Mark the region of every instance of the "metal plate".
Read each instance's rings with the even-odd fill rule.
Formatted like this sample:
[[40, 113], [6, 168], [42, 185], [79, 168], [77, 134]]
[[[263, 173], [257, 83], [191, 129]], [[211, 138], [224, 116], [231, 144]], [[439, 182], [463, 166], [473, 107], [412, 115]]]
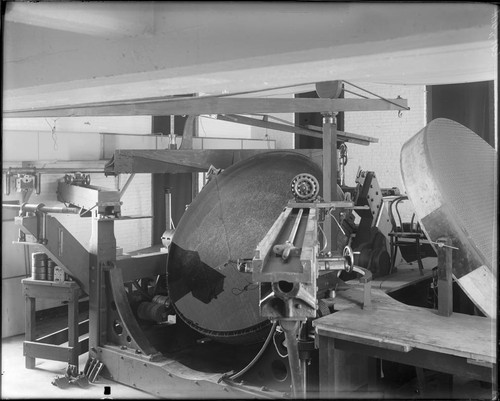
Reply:
[[173, 237], [167, 265], [167, 282], [170, 296], [180, 317], [197, 330], [206, 335], [222, 341], [243, 343], [261, 340], [268, 333], [264, 330], [268, 325], [268, 321], [260, 316], [258, 286], [252, 282], [251, 273], [240, 273], [235, 266], [238, 258], [252, 258], [256, 247], [291, 198], [290, 183], [294, 176], [300, 173], [311, 173], [321, 182], [322, 178], [321, 169], [309, 159], [299, 154], [285, 151], [276, 151], [252, 157], [232, 166], [213, 178], [203, 189], [184, 214]]
[[[453, 250], [453, 273], [464, 290], [484, 313], [491, 316], [494, 310], [493, 305], [495, 300], [480, 293], [490, 292], [490, 287], [495, 285], [497, 274], [497, 152], [479, 136], [467, 128], [453, 121], [446, 119], [436, 119], [403, 145], [401, 156], [401, 168], [404, 185], [418, 217], [428, 237], [433, 241], [445, 236], [451, 238], [458, 250]], [[472, 285], [469, 274], [480, 268], [489, 274], [475, 274]]]

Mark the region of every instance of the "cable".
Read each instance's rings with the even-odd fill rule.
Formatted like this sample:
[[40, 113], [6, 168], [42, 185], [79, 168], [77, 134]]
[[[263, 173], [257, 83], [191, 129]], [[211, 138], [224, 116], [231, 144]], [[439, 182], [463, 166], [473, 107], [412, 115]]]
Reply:
[[360, 97], [366, 99], [370, 99], [366, 96], [362, 95], [355, 92], [349, 91], [351, 90], [344, 89], [344, 92], [346, 92]]
[[276, 351], [281, 358], [286, 358], [288, 357], [288, 353], [285, 355], [281, 354], [280, 350], [279, 352], [279, 347], [277, 346], [275, 338], [276, 334], [275, 332], [273, 336], [273, 341]]
[[327, 249], [328, 243], [326, 235], [323, 230], [320, 224], [318, 224], [318, 226], [323, 235], [323, 239], [325, 244], [324, 245], [323, 249], [320, 251], [321, 253], [325, 251]]
[[242, 91], [241, 92], [217, 94], [213, 95], [195, 96], [176, 96], [174, 95], [170, 96], [143, 98], [139, 98], [124, 100], [90, 103], [86, 103], [70, 106], [54, 106], [36, 110], [26, 109], [19, 109], [11, 110], [7, 113], [12, 113], [36, 111], [52, 111], [68, 109], [76, 110], [89, 107], [103, 107], [110, 106], [133, 105], [145, 103], [170, 102], [176, 102], [180, 100], [189, 100], [198, 99], [215, 98], [228, 97], [252, 94], [290, 88], [295, 88], [308, 85], [315, 84], [315, 82], [310, 82], [297, 85], [288, 85], [258, 90]]
[[277, 321], [275, 321], [262, 347], [257, 354], [248, 365], [237, 373], [234, 374], [226, 378], [232, 380], [236, 379], [244, 374], [251, 368], [252, 368], [262, 355], [264, 351], [267, 347], [271, 339], [272, 338], [277, 326]]
[[388, 99], [374, 93], [344, 80], [343, 82], [344, 82], [354, 87], [370, 94], [377, 97], [382, 100], [383, 100], [389, 103], [397, 106], [402, 108], [406, 110], [410, 110], [410, 108], [405, 106], [402, 106]]

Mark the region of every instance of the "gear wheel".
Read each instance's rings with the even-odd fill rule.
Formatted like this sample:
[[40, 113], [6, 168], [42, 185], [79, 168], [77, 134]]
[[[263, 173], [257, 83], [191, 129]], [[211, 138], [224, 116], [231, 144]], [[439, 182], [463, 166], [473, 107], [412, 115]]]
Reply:
[[294, 177], [291, 183], [291, 190], [293, 195], [298, 202], [302, 202], [311, 201], [315, 200], [319, 194], [319, 183], [317, 179], [312, 175], [307, 173], [301, 173]]

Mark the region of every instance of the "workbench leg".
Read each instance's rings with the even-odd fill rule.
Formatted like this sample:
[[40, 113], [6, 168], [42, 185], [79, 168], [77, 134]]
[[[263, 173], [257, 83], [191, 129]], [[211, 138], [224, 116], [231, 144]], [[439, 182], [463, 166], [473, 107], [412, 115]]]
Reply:
[[79, 351], [79, 340], [78, 319], [79, 315], [78, 310], [78, 296], [75, 294], [73, 294], [68, 304], [68, 347], [73, 348], [70, 359], [69, 364], [74, 365], [78, 367]]
[[334, 350], [334, 340], [323, 336], [319, 336], [319, 398], [324, 399], [329, 399], [334, 398], [335, 387], [333, 370]]
[[[36, 310], [36, 299], [25, 295], [25, 341], [36, 341], [36, 326], [35, 328], [36, 320], [35, 312]], [[36, 358], [26, 355], [25, 356], [25, 366], [27, 369], [31, 369], [35, 368], [36, 362]]]
[[424, 271], [421, 255], [421, 248], [420, 239], [418, 238], [416, 238], [416, 253], [417, 259], [420, 275], [424, 276], [422, 275], [424, 275], [423, 269]]
[[417, 385], [417, 390], [419, 394], [421, 397], [424, 396], [425, 392], [425, 377], [423, 368], [419, 367], [416, 367]]
[[335, 348], [335, 340], [331, 338], [326, 338], [320, 335], [319, 340], [319, 349], [320, 389], [320, 398], [352, 398], [353, 393], [361, 390], [360, 395], [366, 391], [370, 391], [376, 383], [377, 379], [376, 374], [377, 369], [376, 364], [376, 359], [368, 356], [357, 354], [347, 351], [343, 351]]

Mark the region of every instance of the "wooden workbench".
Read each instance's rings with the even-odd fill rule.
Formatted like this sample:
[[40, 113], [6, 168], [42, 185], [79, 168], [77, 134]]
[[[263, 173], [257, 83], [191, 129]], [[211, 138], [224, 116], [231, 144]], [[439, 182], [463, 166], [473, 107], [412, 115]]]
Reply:
[[353, 373], [349, 372], [350, 366], [340, 366], [337, 361], [348, 360], [348, 355], [355, 354], [370, 358], [377, 358], [442, 372], [464, 376], [484, 381], [492, 381], [493, 373], [496, 368], [496, 354], [495, 343], [496, 323], [488, 318], [455, 313], [448, 317], [439, 316], [435, 310], [405, 305], [393, 299], [382, 290], [376, 288], [372, 290], [372, 309], [361, 310], [363, 296], [361, 288], [352, 286], [336, 293], [342, 310], [314, 321], [320, 356], [320, 391], [322, 397], [342, 396], [355, 390], [361, 381], [352, 379]]

